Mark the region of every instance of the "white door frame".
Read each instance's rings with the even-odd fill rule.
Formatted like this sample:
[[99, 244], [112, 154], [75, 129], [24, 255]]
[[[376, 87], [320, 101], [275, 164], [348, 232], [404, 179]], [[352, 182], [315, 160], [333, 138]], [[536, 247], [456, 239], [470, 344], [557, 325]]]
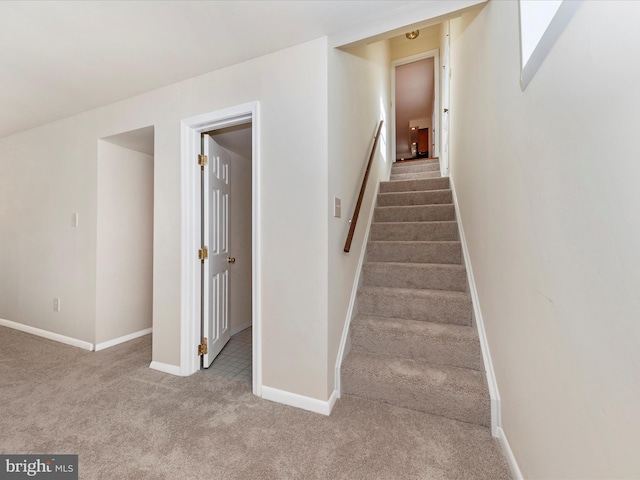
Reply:
[[[450, 26], [449, 21], [443, 22], [443, 26], [446, 30], [445, 35], [445, 40], [442, 64], [442, 103], [440, 127], [441, 151], [442, 157], [440, 163], [442, 176], [449, 176], [450, 164], [449, 138], [450, 126], [450, 75], [451, 71], [450, 66]], [[447, 134], [445, 140], [445, 123], [447, 126], [446, 130]], [[446, 108], [447, 112], [444, 111]]]
[[197, 353], [197, 347], [200, 342], [201, 272], [201, 263], [197, 255], [200, 248], [201, 230], [201, 213], [200, 168], [197, 163], [197, 157], [200, 152], [200, 137], [203, 132], [251, 122], [252, 126], [252, 293], [252, 353], [253, 393], [260, 397], [262, 393], [262, 344], [260, 308], [261, 304], [260, 273], [261, 262], [260, 215], [260, 127], [259, 102], [256, 101], [181, 120], [181, 208], [182, 212], [181, 255], [181, 270], [180, 373], [184, 376], [190, 375], [200, 370], [200, 358]]
[[[433, 157], [439, 157], [440, 153], [440, 102], [440, 72], [439, 49], [435, 49], [429, 51], [395, 60], [391, 64], [391, 95], [392, 99], [391, 118], [391, 138], [392, 158], [394, 163], [396, 160], [396, 100], [395, 96], [396, 90], [396, 67], [429, 58], [434, 58], [434, 110], [435, 122], [432, 126], [432, 135], [434, 139], [435, 149], [434, 147]], [[439, 129], [436, 133], [433, 130], [434, 125]]]

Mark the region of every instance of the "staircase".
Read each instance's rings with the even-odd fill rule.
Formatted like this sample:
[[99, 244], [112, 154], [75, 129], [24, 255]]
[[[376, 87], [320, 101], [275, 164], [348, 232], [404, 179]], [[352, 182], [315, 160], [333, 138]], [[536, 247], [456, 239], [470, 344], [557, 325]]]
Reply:
[[351, 349], [342, 366], [342, 394], [356, 396], [483, 426], [490, 426], [490, 402], [477, 332], [473, 325], [472, 310], [449, 179], [441, 177], [438, 159], [405, 162], [393, 165], [390, 181], [381, 183], [362, 272], [363, 281], [358, 293], [358, 315], [353, 319], [350, 327]]

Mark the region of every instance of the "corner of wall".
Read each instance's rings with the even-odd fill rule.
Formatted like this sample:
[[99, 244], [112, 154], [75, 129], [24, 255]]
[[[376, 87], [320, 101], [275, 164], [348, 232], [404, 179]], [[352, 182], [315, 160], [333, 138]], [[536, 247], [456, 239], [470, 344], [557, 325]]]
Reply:
[[[377, 198], [379, 190], [379, 182], [376, 186], [373, 197], [373, 204], [370, 209], [370, 213], [367, 222], [361, 250], [356, 269], [356, 274], [353, 282], [352, 289], [345, 321], [335, 366], [335, 393], [336, 391], [339, 399], [341, 395], [341, 377], [340, 372], [342, 363], [350, 350], [350, 343], [349, 330], [351, 321], [357, 314], [357, 293], [359, 288], [362, 268], [366, 254], [366, 247], [375, 209], [375, 202]], [[387, 172], [385, 178], [388, 178], [390, 172]]]
[[188, 376], [192, 374], [192, 372], [185, 371], [184, 369], [179, 366], [172, 365], [156, 361], [152, 361], [149, 366], [150, 369], [177, 376]]
[[[342, 198], [342, 219], [336, 219], [329, 213], [329, 278], [329, 329], [327, 367], [327, 392], [340, 391], [340, 367], [343, 359], [348, 352], [348, 331], [351, 318], [355, 315], [359, 275], [364, 259], [368, 228], [367, 218], [372, 215], [379, 181], [389, 179], [389, 91], [389, 44], [387, 40], [368, 45], [361, 45], [355, 50], [346, 51], [332, 48], [329, 58], [329, 158], [328, 207], [333, 208], [332, 197]], [[343, 253], [342, 249], [349, 226], [348, 220], [356, 203], [367, 161], [371, 151], [373, 139], [381, 119], [385, 121], [371, 169], [350, 254]]]
[[333, 407], [339, 395], [337, 390], [334, 390], [326, 401], [324, 401], [263, 385], [262, 388], [262, 398], [271, 401], [298, 408], [327, 416], [331, 413]]
[[523, 480], [524, 478], [517, 462], [505, 433], [500, 425], [497, 429], [497, 437], [502, 449], [509, 468], [511, 472], [512, 480]]
[[461, 245], [465, 262], [470, 293], [473, 305], [473, 310], [480, 342], [487, 379], [491, 402], [491, 428], [492, 436], [498, 437], [498, 430], [501, 426], [501, 416], [500, 397], [490, 352], [489, 343], [487, 338], [473, 271], [470, 255], [464, 231], [464, 225], [458, 201], [453, 177], [449, 177], [456, 214], [458, 218], [458, 225]]

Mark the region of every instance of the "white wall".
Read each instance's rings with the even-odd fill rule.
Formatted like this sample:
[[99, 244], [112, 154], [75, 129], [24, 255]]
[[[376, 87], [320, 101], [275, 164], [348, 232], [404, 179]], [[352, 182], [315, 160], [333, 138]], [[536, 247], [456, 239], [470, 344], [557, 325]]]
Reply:
[[96, 292], [95, 343], [98, 344], [147, 329], [152, 326], [153, 254], [153, 156], [118, 146], [103, 140], [98, 140], [97, 222], [96, 269], [97, 273]]
[[[380, 180], [388, 177], [391, 159], [388, 138], [390, 126], [389, 117], [390, 66], [388, 42], [384, 41], [362, 47], [349, 53], [334, 49], [329, 50], [329, 173], [328, 196], [324, 211], [328, 218], [328, 264], [329, 268], [328, 299], [329, 310], [328, 321], [328, 392], [334, 391], [335, 383], [334, 370], [354, 283], [358, 261], [364, 245], [365, 230], [374, 200], [373, 195]], [[349, 227], [349, 220], [352, 216], [378, 124], [381, 119], [385, 121], [368, 183], [350, 253], [345, 254], [343, 250]], [[333, 218], [333, 197], [339, 197], [342, 201], [342, 218]]]
[[[151, 125], [155, 126], [153, 306], [153, 361], [178, 366], [180, 361], [181, 271], [181, 214], [180, 121], [185, 118], [252, 101], [260, 100], [262, 178], [258, 179], [261, 186], [262, 289], [263, 351], [263, 385], [325, 400], [327, 391], [327, 114], [327, 38], [323, 38], [203, 75], [0, 140], [0, 218], [2, 243], [0, 265], [0, 317], [92, 342], [96, 322], [97, 139]], [[53, 297], [63, 298], [63, 312], [53, 313]], [[71, 228], [71, 213], [79, 212], [82, 227]]]
[[640, 473], [640, 414], [640, 349], [640, 298], [637, 291], [640, 284], [640, 215], [640, 169], [637, 127], [640, 122], [640, 91], [636, 83], [640, 75], [640, 38], [636, 25], [640, 12], [639, 2], [584, 1], [524, 93], [519, 86], [520, 59], [517, 2], [490, 2], [479, 14], [452, 21], [451, 167], [501, 397], [503, 427], [525, 478], [636, 478]]
[[[92, 140], [81, 134], [86, 129], [80, 119], [73, 118], [42, 128], [21, 133], [0, 140], [0, 318], [93, 343], [94, 339], [96, 305], [95, 300], [96, 282], [95, 257], [96, 228], [97, 134]], [[61, 298], [61, 312], [54, 312], [53, 302], [54, 297]], [[72, 227], [72, 213], [78, 213], [79, 227]]]

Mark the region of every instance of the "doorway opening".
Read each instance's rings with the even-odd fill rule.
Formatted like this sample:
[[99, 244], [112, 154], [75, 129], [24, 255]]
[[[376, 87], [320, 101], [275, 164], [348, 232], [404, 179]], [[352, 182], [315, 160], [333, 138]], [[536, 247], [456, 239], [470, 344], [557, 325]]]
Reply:
[[[106, 137], [98, 140], [97, 182], [96, 299], [95, 352], [141, 337], [148, 335], [149, 353], [151, 344], [153, 289], [153, 223], [154, 197], [154, 127], [151, 126]], [[74, 215], [74, 226], [82, 222]]]
[[[262, 395], [260, 292], [260, 194], [259, 102], [252, 102], [183, 120], [181, 137], [182, 209], [182, 281], [181, 354], [180, 375], [190, 375], [200, 370], [204, 364], [210, 365], [215, 360], [199, 354], [203, 345], [204, 335], [213, 335], [212, 341], [226, 330], [224, 335], [243, 332], [251, 335], [251, 380], [253, 393], [258, 396]], [[226, 178], [222, 171], [226, 168], [229, 191], [225, 192], [226, 185], [214, 185], [218, 191], [204, 203], [201, 193], [204, 179], [210, 182]], [[219, 237], [219, 231], [203, 224], [205, 218], [219, 226], [221, 219], [233, 227], [232, 215], [244, 217], [233, 230], [228, 231], [229, 237]], [[210, 149], [215, 142], [223, 153], [213, 155], [205, 168], [198, 165], [198, 157], [205, 145]], [[204, 320], [217, 311], [216, 330], [203, 331]], [[225, 311], [212, 295], [225, 295], [229, 302]], [[207, 247], [206, 271], [197, 253]], [[220, 201], [226, 194], [228, 213], [212, 200]], [[242, 252], [250, 251], [249, 259], [236, 254], [236, 247]], [[240, 175], [235, 175], [233, 166], [242, 166]], [[212, 351], [211, 357], [222, 350], [219, 344]], [[215, 178], [211, 175], [211, 165], [218, 169]], [[210, 215], [214, 207], [218, 213], [215, 219]], [[242, 185], [232, 192], [236, 180]], [[233, 276], [236, 270], [244, 270], [243, 274]], [[213, 246], [214, 258], [209, 251], [210, 242]], [[233, 288], [237, 279], [241, 286]], [[247, 266], [251, 271], [247, 281]]]
[[437, 49], [392, 61], [392, 89], [394, 97], [394, 107], [392, 111], [393, 145], [395, 152], [395, 161], [402, 161], [426, 158], [438, 158], [440, 151], [438, 127], [440, 122], [439, 87], [439, 53]]
[[201, 154], [207, 156], [207, 168], [202, 168], [203, 243], [208, 249], [208, 259], [202, 262], [203, 270], [203, 304], [201, 324], [202, 340], [207, 346], [206, 352], [201, 357], [201, 366], [211, 374], [244, 381], [251, 385], [252, 373], [252, 223], [251, 219], [252, 151], [252, 124], [251, 122], [204, 132], [201, 138]]

